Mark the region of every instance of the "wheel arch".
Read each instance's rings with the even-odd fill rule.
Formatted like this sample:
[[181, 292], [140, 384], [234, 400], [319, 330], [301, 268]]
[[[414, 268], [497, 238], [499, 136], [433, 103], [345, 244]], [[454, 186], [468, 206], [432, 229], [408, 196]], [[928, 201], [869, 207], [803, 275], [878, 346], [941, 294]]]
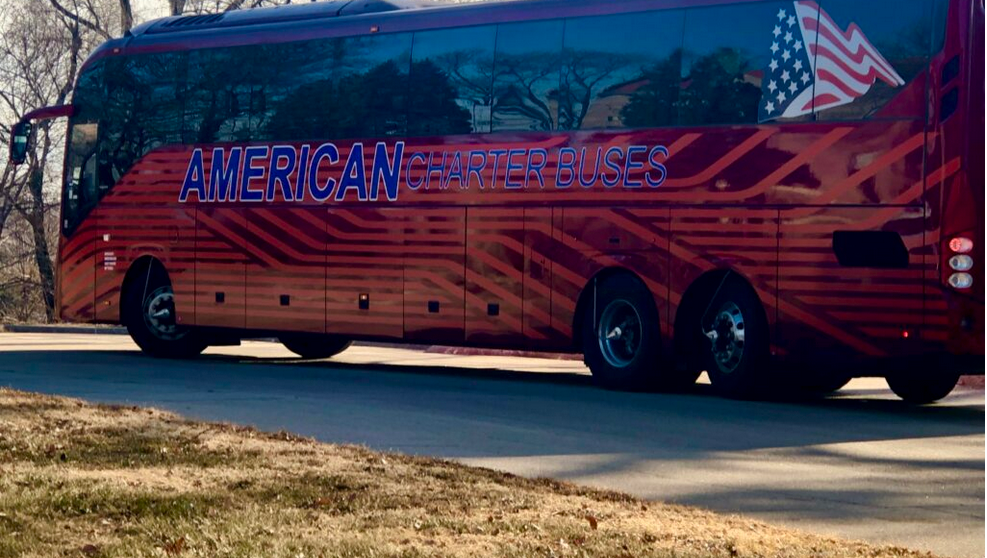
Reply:
[[585, 284], [578, 297], [572, 324], [572, 339], [573, 347], [577, 350], [582, 350], [582, 337], [581, 333], [584, 322], [592, 307], [593, 295], [597, 284], [614, 276], [625, 275], [637, 281], [650, 293], [650, 289], [639, 275], [626, 267], [618, 266], [610, 266], [600, 270]]
[[164, 265], [157, 256], [149, 254], [143, 254], [136, 259], [129, 267], [125, 275], [121, 285], [120, 298], [120, 312], [119, 321], [123, 324], [126, 308], [125, 308], [128, 298], [129, 289], [133, 287], [141, 277], [149, 277], [149, 273], [161, 274], [165, 279], [170, 281], [167, 271]]
[[736, 281], [742, 284], [757, 300], [765, 320], [767, 319], [766, 310], [763, 301], [750, 281], [745, 275], [730, 267], [719, 267], [705, 272], [693, 280], [682, 295], [673, 318], [673, 345], [676, 365], [684, 364], [684, 359], [693, 352], [689, 346], [693, 338], [686, 333], [695, 325], [694, 321], [701, 320], [705, 312], [703, 306], [712, 303], [719, 288], [727, 281]]

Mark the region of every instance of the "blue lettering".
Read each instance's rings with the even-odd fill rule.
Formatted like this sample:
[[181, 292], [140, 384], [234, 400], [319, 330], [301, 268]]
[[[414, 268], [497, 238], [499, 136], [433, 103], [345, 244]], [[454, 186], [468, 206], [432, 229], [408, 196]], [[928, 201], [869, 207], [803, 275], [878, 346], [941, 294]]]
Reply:
[[426, 156], [421, 152], [415, 152], [409, 157], [406, 169], [406, 183], [409, 189], [414, 190], [418, 190], [424, 182], [425, 178], [421, 177], [416, 181], [412, 181], [412, 167], [415, 161], [416, 160], [420, 160], [423, 164], [427, 162]]
[[588, 179], [585, 178], [585, 171], [584, 169], [587, 158], [586, 148], [584, 146], [581, 151], [581, 155], [579, 163], [579, 181], [581, 186], [585, 188], [589, 188], [593, 187], [599, 175], [600, 165], [600, 161], [602, 157], [602, 147], [598, 147], [595, 159], [595, 165], [592, 177]]
[[244, 167], [241, 176], [239, 200], [246, 202], [258, 202], [263, 201], [264, 195], [264, 191], [250, 190], [250, 180], [262, 177], [265, 171], [264, 167], [258, 167], [253, 165], [254, 159], [263, 158], [267, 157], [269, 150], [268, 146], [250, 146], [245, 149], [244, 158]]
[[[487, 163], [487, 156], [485, 151], [472, 151], [469, 153], [468, 166], [468, 170], [466, 180], [466, 188], [469, 189], [473, 175], [477, 176], [479, 187], [482, 189], [484, 185], [482, 173]], [[479, 157], [479, 164], [474, 163], [475, 157]]]
[[[527, 188], [531, 175], [534, 174], [541, 189], [545, 187], [542, 171], [547, 164], [548, 160], [548, 154], [546, 150], [541, 148], [534, 148], [529, 151], [525, 176], [524, 188]], [[540, 155], [540, 161], [536, 162], [533, 161], [535, 155]]]
[[[556, 177], [556, 188], [567, 188], [571, 186], [575, 180], [575, 165], [577, 158], [577, 151], [573, 148], [569, 147], [559, 148], [558, 159], [558, 165]], [[562, 178], [563, 170], [567, 171], [568, 175], [567, 179]], [[565, 160], [567, 155], [569, 158], [568, 162]]]
[[206, 188], [204, 178], [204, 171], [202, 155], [202, 150], [197, 148], [193, 152], [190, 158], [189, 163], [180, 194], [179, 199], [180, 203], [185, 203], [190, 192], [193, 191], [196, 193], [197, 201], [206, 201]]
[[442, 188], [442, 175], [444, 170], [446, 153], [442, 151], [442, 159], [440, 163], [436, 164], [434, 161], [435, 152], [429, 152], [428, 163], [426, 174], [426, 182], [425, 186], [426, 190], [430, 188], [431, 180], [433, 174], [438, 174], [439, 187]]
[[[294, 201], [294, 194], [290, 183], [289, 176], [294, 172], [297, 161], [297, 154], [295, 150], [292, 146], [282, 145], [278, 145], [271, 148], [271, 154], [270, 167], [266, 192], [266, 201], [273, 202], [276, 198], [276, 187], [280, 187], [282, 197], [286, 202]], [[284, 165], [280, 164], [283, 160]]]
[[450, 165], [450, 169], [443, 186], [444, 189], [448, 188], [452, 180], [457, 179], [460, 189], [464, 189], [464, 183], [465, 177], [462, 162], [462, 152], [456, 151], [454, 156]]
[[386, 196], [389, 201], [396, 201], [398, 197], [398, 190], [400, 178], [400, 163], [403, 158], [405, 144], [402, 140], [395, 143], [393, 160], [388, 160], [386, 142], [377, 142], [373, 163], [372, 174], [373, 179], [370, 192], [370, 200], [376, 201], [378, 197], [380, 182], [383, 181]]
[[626, 188], [639, 188], [643, 185], [640, 179], [631, 179], [631, 174], [636, 171], [644, 168], [644, 163], [639, 161], [634, 162], [634, 155], [647, 152], [646, 146], [631, 146], [627, 148], [624, 172], [624, 181], [623, 186]]
[[513, 150], [513, 149], [508, 152], [504, 184], [507, 189], [518, 189], [523, 187], [523, 183], [519, 181], [514, 183], [511, 179], [512, 172], [518, 170], [524, 170], [525, 166], [521, 163], [515, 164], [514, 161], [515, 156], [520, 156], [523, 160], [526, 150], [524, 149]]
[[489, 154], [494, 156], [494, 162], [492, 171], [492, 175], [491, 188], [494, 188], [497, 180], [497, 175], [499, 164], [501, 158], [509, 152], [503, 149], [498, 149], [496, 150], [490, 150]]
[[230, 148], [230, 156], [224, 167], [224, 148], [217, 148], [213, 149], [208, 197], [210, 201], [235, 201], [236, 193], [236, 186], [240, 173], [240, 163], [243, 149], [239, 147]]
[[301, 203], [304, 199], [306, 188], [306, 180], [308, 176], [306, 169], [308, 169], [308, 164], [310, 145], [306, 144], [301, 146], [300, 161], [298, 165], [298, 174], [295, 187], [295, 200]]
[[659, 161], [658, 157], [661, 156], [664, 161], [669, 155], [669, 151], [665, 146], [657, 145], [651, 151], [649, 155], [649, 162], [652, 167], [653, 171], [657, 171], [659, 177], [653, 178], [650, 171], [645, 174], [645, 178], [648, 185], [653, 188], [657, 188], [663, 184], [667, 176], [667, 170], [664, 164]]
[[619, 157], [623, 154], [620, 147], [613, 146], [608, 149], [604, 157], [604, 164], [608, 169], [616, 171], [616, 177], [609, 179], [605, 170], [601, 175], [601, 179], [605, 187], [611, 188], [617, 185], [621, 180], [622, 166], [613, 161], [612, 155], [615, 154]]
[[327, 159], [330, 165], [337, 163], [339, 160], [339, 155], [338, 150], [334, 144], [330, 143], [324, 143], [318, 147], [312, 155], [312, 159], [309, 166], [308, 179], [308, 186], [309, 192], [314, 201], [319, 202], [323, 202], [329, 198], [336, 186], [336, 180], [330, 176], [322, 187], [318, 182], [318, 172], [322, 159]]
[[364, 151], [362, 143], [356, 143], [351, 146], [335, 198], [336, 202], [344, 200], [347, 191], [352, 188], [356, 189], [359, 201], [367, 201], [368, 197], [365, 169]]

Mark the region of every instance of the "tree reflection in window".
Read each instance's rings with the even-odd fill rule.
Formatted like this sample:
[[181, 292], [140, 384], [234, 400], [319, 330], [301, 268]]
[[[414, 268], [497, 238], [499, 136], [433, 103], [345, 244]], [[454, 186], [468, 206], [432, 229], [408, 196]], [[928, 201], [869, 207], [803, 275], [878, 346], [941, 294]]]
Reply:
[[791, 2], [764, 2], [731, 6], [719, 6], [688, 9], [686, 15], [683, 54], [683, 75], [680, 98], [680, 123], [688, 125], [703, 124], [752, 124], [757, 122], [763, 72], [769, 61], [772, 25], [779, 8], [791, 9]]
[[[673, 107], [679, 92], [677, 87], [667, 85], [679, 83], [678, 79], [657, 84], [650, 80], [661, 78], [664, 72], [678, 64], [683, 22], [681, 10], [625, 14], [603, 17], [575, 18], [566, 21], [559, 104], [559, 129], [617, 128], [642, 125], [657, 126], [675, 123], [671, 111], [653, 110], [642, 105], [648, 94], [662, 106]], [[636, 94], [638, 101], [637, 107], [628, 108]]]
[[107, 189], [118, 181], [136, 161], [152, 150], [163, 145], [182, 143], [182, 111], [185, 94], [185, 55], [181, 53], [152, 54], [112, 60], [108, 63], [105, 76], [106, 86], [105, 116], [101, 134], [99, 171], [101, 188]]
[[[415, 34], [410, 89], [411, 101], [410, 105], [411, 135], [435, 135], [490, 132], [494, 58], [496, 26], [477, 27], [419, 32]], [[427, 98], [433, 95], [437, 97], [428, 103]], [[451, 96], [453, 103], [447, 103]]]
[[559, 78], [563, 32], [563, 21], [550, 21], [500, 25], [497, 34], [497, 49], [495, 63], [493, 125], [493, 131], [550, 131], [557, 128]]
[[256, 139], [326, 139], [372, 137], [405, 135], [407, 128], [407, 84], [410, 62], [411, 34], [341, 38], [269, 47], [289, 74], [274, 82], [280, 86], [271, 90], [265, 104], [267, 108], [260, 116], [262, 122]]

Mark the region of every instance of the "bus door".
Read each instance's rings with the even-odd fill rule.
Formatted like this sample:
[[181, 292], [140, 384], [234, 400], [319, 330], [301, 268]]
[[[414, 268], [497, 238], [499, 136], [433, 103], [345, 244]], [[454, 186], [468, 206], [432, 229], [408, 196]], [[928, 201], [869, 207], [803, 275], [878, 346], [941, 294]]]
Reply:
[[72, 120], [64, 180], [59, 273], [60, 315], [63, 320], [87, 322], [95, 318], [94, 282], [97, 259], [96, 248], [97, 227], [94, 218], [87, 219], [98, 201], [97, 173], [98, 122], [89, 120], [84, 117]]
[[58, 275], [59, 315], [66, 321], [92, 321], [95, 317], [95, 272], [98, 258], [96, 241], [98, 228], [91, 214], [99, 199], [98, 176], [98, 158], [99, 124], [102, 113], [102, 66], [97, 63], [79, 76], [73, 100], [75, 112], [69, 123], [69, 136], [63, 180], [59, 277]]

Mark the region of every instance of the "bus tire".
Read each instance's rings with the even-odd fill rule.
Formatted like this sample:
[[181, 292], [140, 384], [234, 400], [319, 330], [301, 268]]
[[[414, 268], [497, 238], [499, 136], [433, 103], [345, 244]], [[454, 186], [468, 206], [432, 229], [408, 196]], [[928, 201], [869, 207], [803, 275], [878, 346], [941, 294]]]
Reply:
[[352, 341], [330, 335], [298, 333], [279, 335], [279, 341], [290, 351], [302, 358], [310, 360], [330, 358], [342, 352], [351, 345]]
[[617, 274], [600, 280], [596, 287], [595, 304], [589, 307], [587, 319], [582, 320], [582, 343], [584, 354], [584, 361], [591, 371], [595, 383], [607, 389], [631, 391], [639, 391], [655, 388], [659, 385], [661, 343], [659, 317], [652, 295], [638, 279], [628, 274]]
[[159, 358], [190, 358], [199, 355], [208, 345], [190, 328], [175, 323], [174, 293], [169, 279], [159, 263], [151, 262], [147, 270], [143, 270], [135, 275], [126, 290], [123, 303], [123, 321], [131, 337], [144, 353]]
[[716, 391], [725, 396], [744, 399], [764, 396], [771, 392], [769, 368], [769, 333], [767, 317], [758, 296], [747, 283], [728, 274], [713, 293], [700, 318], [701, 328], [698, 333], [703, 336], [702, 357], [711, 383]]
[[919, 405], [935, 402], [947, 396], [955, 387], [959, 379], [959, 373], [913, 372], [909, 371], [897, 374], [888, 375], [886, 380], [891, 390], [900, 398], [906, 402]]

